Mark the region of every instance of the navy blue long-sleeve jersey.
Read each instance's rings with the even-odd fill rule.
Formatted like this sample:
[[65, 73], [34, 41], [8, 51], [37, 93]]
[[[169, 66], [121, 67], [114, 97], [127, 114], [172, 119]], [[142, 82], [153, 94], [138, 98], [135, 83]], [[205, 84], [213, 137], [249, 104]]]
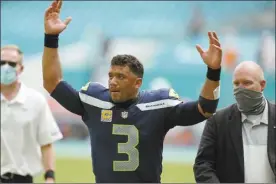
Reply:
[[198, 110], [197, 105], [197, 101], [184, 103], [179, 100], [178, 96], [173, 89], [164, 89], [148, 91], [141, 91], [136, 101], [126, 108], [117, 105], [112, 103], [108, 89], [98, 83], [89, 83], [78, 92], [65, 82], [61, 81], [51, 95], [54, 98], [64, 107], [73, 113], [80, 115], [87, 126], [89, 130], [91, 140], [93, 171], [97, 182], [113, 182], [120, 183], [127, 182], [132, 183], [151, 182], [155, 182], [159, 183], [162, 170], [162, 155], [164, 138], [167, 132], [176, 125], [185, 126], [192, 125], [201, 122], [206, 119]]

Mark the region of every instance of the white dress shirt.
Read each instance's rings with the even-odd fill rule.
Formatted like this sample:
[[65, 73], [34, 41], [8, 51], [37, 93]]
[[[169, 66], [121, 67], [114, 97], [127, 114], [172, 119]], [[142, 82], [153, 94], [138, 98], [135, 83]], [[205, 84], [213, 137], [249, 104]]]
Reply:
[[269, 163], [267, 151], [267, 144], [268, 122], [268, 104], [266, 101], [266, 105], [264, 111], [259, 115], [251, 115], [247, 116], [242, 113], [242, 120], [243, 124], [242, 129], [243, 142], [244, 154], [245, 181], [245, 183], [275, 183], [275, 177], [273, 173], [272, 169]]
[[46, 100], [43, 95], [34, 90], [26, 87], [22, 82], [19, 91], [15, 98], [9, 101], [1, 94], [1, 175], [9, 172], [15, 174], [24, 175], [28, 174], [34, 176], [44, 170], [43, 169], [40, 146], [50, 144], [58, 140], [62, 139], [62, 135], [54, 119]]

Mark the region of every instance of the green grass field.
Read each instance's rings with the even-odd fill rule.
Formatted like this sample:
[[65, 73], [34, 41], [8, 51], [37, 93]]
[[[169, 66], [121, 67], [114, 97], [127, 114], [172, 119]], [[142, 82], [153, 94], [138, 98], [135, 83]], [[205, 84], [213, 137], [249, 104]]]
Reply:
[[[90, 159], [84, 159], [62, 158], [58, 158], [56, 164], [56, 178], [57, 178], [56, 182], [59, 183], [95, 183], [94, 179], [94, 175], [92, 173], [91, 163]], [[162, 183], [195, 183], [193, 175], [192, 166], [192, 165], [165, 163], [163, 163]], [[40, 176], [35, 179], [36, 184], [37, 183], [43, 183], [43, 178], [44, 177]]]

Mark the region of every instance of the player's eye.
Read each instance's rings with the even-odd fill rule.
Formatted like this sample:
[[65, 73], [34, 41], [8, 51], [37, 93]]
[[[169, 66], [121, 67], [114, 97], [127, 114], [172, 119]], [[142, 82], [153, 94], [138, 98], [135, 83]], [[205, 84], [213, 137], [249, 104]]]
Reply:
[[124, 79], [124, 76], [123, 75], [119, 75], [118, 77], [120, 80]]

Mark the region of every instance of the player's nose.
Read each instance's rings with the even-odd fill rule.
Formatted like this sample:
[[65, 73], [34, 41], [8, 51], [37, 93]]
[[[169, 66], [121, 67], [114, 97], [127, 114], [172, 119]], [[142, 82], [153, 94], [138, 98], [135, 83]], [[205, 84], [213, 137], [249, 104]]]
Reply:
[[116, 91], [116, 90], [118, 87], [119, 86], [115, 83], [110, 82], [109, 85], [109, 89], [112, 91]]
[[115, 88], [118, 86], [118, 83], [115, 77], [109, 80], [109, 86]]

